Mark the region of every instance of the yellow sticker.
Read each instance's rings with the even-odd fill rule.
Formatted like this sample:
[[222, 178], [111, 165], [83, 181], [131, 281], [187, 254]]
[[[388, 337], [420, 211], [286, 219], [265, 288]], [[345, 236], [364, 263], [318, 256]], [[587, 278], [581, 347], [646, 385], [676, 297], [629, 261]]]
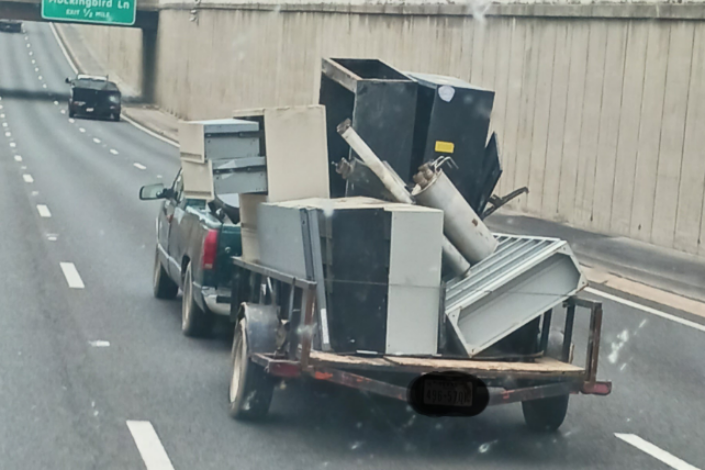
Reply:
[[435, 146], [435, 151], [441, 153], [453, 153], [454, 151], [454, 143], [450, 142], [440, 141], [436, 141]]

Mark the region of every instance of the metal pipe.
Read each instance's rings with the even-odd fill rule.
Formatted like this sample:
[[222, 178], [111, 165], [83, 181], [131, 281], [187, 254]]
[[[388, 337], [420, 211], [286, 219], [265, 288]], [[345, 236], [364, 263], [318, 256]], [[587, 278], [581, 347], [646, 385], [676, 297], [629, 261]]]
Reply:
[[477, 263], [492, 254], [498, 246], [498, 242], [487, 227], [441, 169], [429, 167], [429, 164], [424, 164], [414, 178], [418, 184], [414, 190], [413, 195], [420, 205], [443, 210], [444, 214], [444, 232], [453, 244], [470, 263]]
[[[376, 175], [391, 194], [398, 202], [410, 204], [415, 204], [414, 200], [404, 186], [400, 178], [394, 174], [392, 170], [386, 166], [351, 126], [351, 121], [347, 119], [337, 127], [337, 131], [356, 153], [361, 159]], [[444, 236], [442, 248], [444, 260], [453, 272], [460, 276], [465, 277], [469, 274], [470, 264], [457, 248]]]

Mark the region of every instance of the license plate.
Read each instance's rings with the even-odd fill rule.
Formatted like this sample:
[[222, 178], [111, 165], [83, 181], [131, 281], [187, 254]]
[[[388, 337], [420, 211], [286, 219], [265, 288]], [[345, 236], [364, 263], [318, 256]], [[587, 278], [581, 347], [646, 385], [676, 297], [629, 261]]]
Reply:
[[424, 404], [429, 405], [451, 406], [458, 407], [471, 407], [473, 400], [473, 388], [472, 384], [466, 381], [426, 380], [424, 383]]

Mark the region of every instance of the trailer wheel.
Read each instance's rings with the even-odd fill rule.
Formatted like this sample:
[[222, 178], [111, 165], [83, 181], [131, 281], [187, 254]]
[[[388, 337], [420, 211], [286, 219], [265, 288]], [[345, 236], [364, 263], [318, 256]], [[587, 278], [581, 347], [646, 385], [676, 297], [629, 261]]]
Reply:
[[237, 420], [254, 420], [264, 418], [268, 413], [273, 393], [275, 382], [265, 371], [262, 367], [249, 360], [249, 351], [247, 335], [247, 318], [242, 318], [236, 325], [232, 351], [232, 373], [229, 390], [229, 412], [231, 417]]
[[213, 323], [213, 314], [207, 310], [205, 311], [195, 302], [193, 284], [191, 263], [189, 262], [186, 267], [183, 284], [182, 309], [182, 331], [186, 336], [193, 337], [200, 337], [208, 335], [211, 332]]
[[[559, 396], [522, 402], [522, 408], [525, 421], [528, 427], [534, 431], [543, 432], [550, 432], [555, 431], [562, 425], [567, 413], [570, 394]], [[546, 356], [560, 360], [563, 342], [563, 333], [556, 331], [551, 331], [549, 334]]]
[[153, 292], [155, 297], [159, 299], [174, 299], [178, 292], [178, 285], [170, 279], [166, 271], [160, 262], [158, 249], [157, 247], [155, 254], [155, 258], [153, 278]]

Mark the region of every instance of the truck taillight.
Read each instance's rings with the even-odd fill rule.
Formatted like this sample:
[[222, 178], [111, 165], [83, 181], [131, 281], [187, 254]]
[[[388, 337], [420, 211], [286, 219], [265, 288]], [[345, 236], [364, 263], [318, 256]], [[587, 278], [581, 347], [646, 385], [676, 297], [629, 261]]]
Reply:
[[202, 258], [202, 269], [213, 269], [216, 260], [218, 240], [218, 231], [211, 228], [206, 235], [203, 243]]

